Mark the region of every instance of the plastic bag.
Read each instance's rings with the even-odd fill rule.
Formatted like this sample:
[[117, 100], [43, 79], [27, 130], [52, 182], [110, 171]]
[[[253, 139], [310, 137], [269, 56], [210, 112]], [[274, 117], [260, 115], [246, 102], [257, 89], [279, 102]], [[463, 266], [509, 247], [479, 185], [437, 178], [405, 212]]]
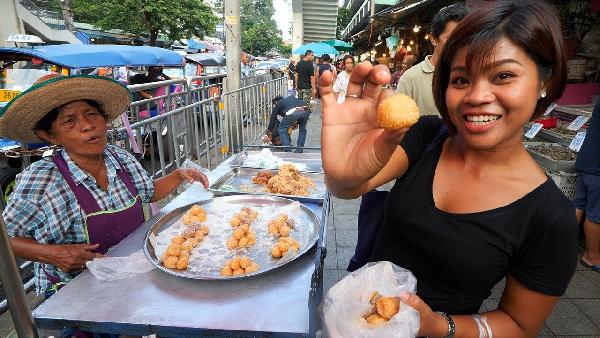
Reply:
[[130, 255], [123, 257], [110, 257], [96, 258], [86, 263], [86, 266], [95, 277], [100, 280], [107, 281], [124, 279], [133, 277], [140, 274], [146, 273], [156, 268], [145, 256], [142, 250], [140, 250]]
[[350, 274], [336, 284], [328, 291], [324, 301], [324, 316], [325, 328], [330, 338], [379, 338], [384, 337], [407, 338], [416, 336], [420, 325], [418, 312], [408, 305], [401, 303], [399, 312], [386, 323], [376, 326], [368, 324], [362, 316], [371, 310], [370, 298], [375, 291], [384, 296], [396, 297], [405, 292], [416, 293], [416, 280], [410, 271], [399, 267], [389, 262], [370, 263]]

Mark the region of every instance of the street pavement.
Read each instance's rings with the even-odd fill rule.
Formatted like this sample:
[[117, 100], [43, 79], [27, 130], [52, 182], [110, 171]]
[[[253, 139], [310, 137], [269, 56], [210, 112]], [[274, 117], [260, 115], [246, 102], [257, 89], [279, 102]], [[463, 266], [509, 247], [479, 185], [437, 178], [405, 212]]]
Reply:
[[[600, 274], [585, 268], [578, 264], [576, 272], [565, 294], [558, 302], [554, 310], [540, 333], [540, 337], [600, 337]], [[332, 207], [329, 216], [327, 234], [327, 255], [324, 265], [324, 295], [334, 285], [348, 274], [346, 268], [350, 259], [353, 255], [357, 239], [357, 224], [360, 199], [344, 200], [332, 197]], [[310, 147], [320, 147], [321, 117], [320, 110], [312, 114], [307, 127], [308, 134], [305, 146]], [[491, 296], [483, 302], [481, 311], [487, 311], [496, 309], [504, 287], [504, 281], [502, 281], [493, 288]], [[389, 184], [383, 188], [392, 188]], [[292, 137], [296, 136], [296, 131]]]

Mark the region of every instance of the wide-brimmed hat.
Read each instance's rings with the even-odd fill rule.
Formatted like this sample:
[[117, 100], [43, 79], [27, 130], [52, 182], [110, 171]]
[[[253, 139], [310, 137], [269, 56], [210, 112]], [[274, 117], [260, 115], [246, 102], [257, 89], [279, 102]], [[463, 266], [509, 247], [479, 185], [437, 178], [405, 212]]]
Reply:
[[111, 79], [104, 77], [86, 75], [68, 76], [55, 76], [42, 77], [31, 87], [18, 95], [0, 111], [0, 137], [23, 142], [35, 142], [44, 141], [35, 134], [34, 127], [43, 117], [54, 109], [70, 102], [82, 100], [92, 100], [98, 103], [100, 107], [107, 116], [108, 123], [120, 115], [129, 105], [131, 101], [131, 94], [125, 86]]

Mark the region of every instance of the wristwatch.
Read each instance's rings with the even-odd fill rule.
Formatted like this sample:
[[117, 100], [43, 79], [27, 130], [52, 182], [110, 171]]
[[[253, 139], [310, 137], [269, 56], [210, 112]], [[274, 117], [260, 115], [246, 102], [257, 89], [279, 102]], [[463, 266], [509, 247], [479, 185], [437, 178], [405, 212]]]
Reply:
[[448, 333], [443, 337], [446, 338], [454, 338], [455, 334], [455, 324], [453, 320], [447, 313], [440, 311], [436, 311], [436, 313], [442, 316], [447, 320], [448, 324]]

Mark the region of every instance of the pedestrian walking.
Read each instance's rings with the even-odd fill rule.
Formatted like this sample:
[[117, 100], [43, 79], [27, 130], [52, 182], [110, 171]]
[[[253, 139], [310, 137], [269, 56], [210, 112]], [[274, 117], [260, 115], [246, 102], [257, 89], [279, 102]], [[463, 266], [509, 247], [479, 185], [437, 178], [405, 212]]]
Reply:
[[337, 103], [340, 104], [345, 101], [346, 93], [350, 78], [352, 72], [354, 67], [354, 59], [351, 55], [347, 55], [343, 58], [342, 63], [344, 67], [344, 70], [340, 72], [334, 82], [333, 89], [334, 94], [335, 92]]
[[299, 61], [296, 67], [296, 87], [298, 94], [298, 98], [304, 101], [305, 105], [308, 107], [316, 92], [316, 84], [313, 65], [314, 54], [312, 50], [307, 50], [303, 59], [304, 60]]

